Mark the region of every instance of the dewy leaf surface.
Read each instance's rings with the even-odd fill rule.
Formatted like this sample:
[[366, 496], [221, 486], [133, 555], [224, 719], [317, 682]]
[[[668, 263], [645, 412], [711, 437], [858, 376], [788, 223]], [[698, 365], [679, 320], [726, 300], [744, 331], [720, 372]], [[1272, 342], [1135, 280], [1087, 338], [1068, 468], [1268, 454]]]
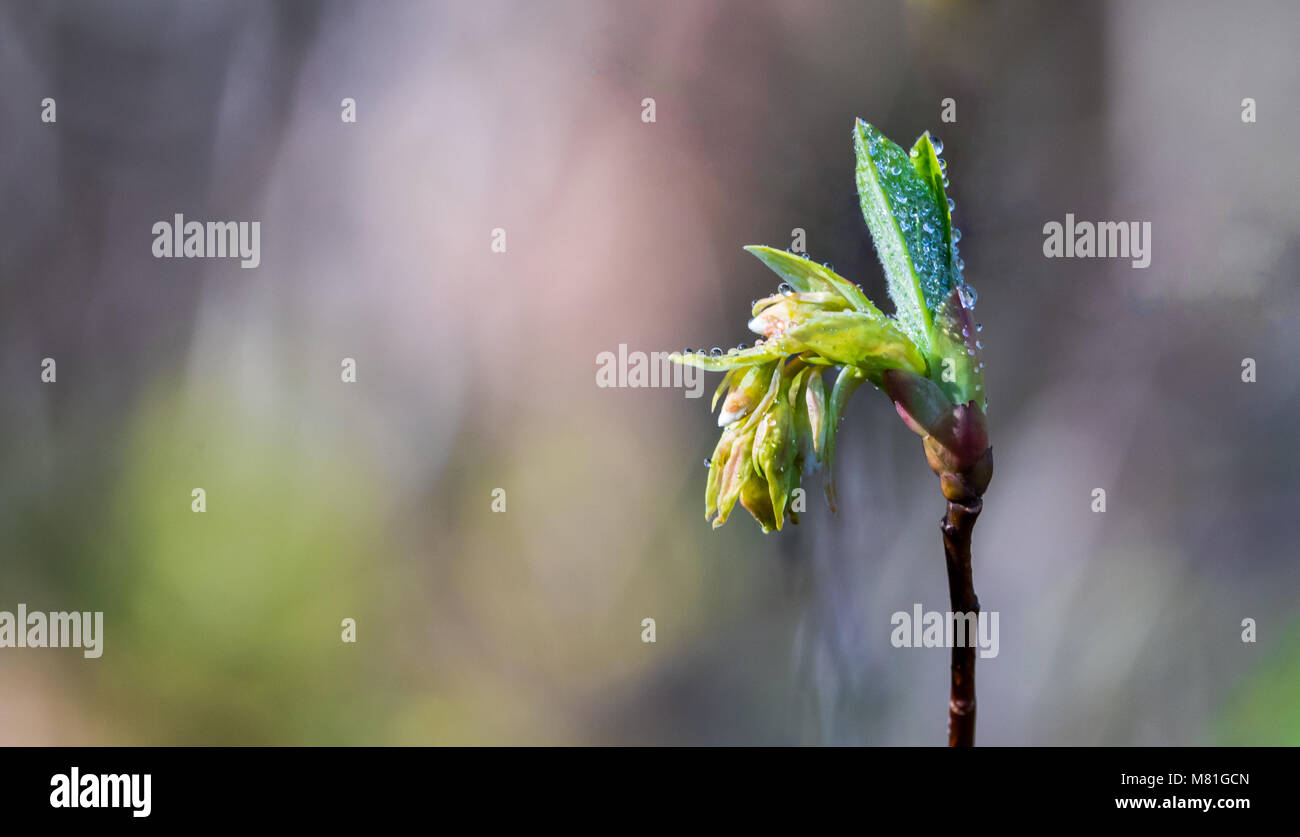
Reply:
[[927, 358], [931, 357], [934, 317], [955, 286], [951, 244], [951, 221], [943, 186], [943, 173], [927, 133], [920, 138], [910, 154], [863, 120], [858, 120], [854, 133], [860, 203], [887, 280], [887, 287], [900, 325]]

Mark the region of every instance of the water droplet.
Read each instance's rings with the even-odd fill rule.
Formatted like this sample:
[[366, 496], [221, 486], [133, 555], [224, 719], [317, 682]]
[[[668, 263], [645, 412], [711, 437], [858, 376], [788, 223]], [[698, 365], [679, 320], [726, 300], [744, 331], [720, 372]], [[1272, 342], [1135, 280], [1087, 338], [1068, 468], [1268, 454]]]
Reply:
[[705, 458], [704, 463], [705, 467], [711, 467], [711, 461], [709, 458]]
[[981, 333], [983, 328], [982, 324], [977, 323], [976, 326], [976, 331]]
[[955, 201], [950, 196], [947, 200], [947, 204], [949, 212], [952, 212], [955, 208]]
[[950, 182], [949, 178], [945, 176], [943, 179], [943, 184], [945, 188], [949, 187], [950, 186]]
[[962, 337], [969, 337], [969, 331], [968, 327], [964, 326], [962, 328]]
[[713, 357], [719, 357], [723, 354], [722, 349], [718, 347], [715, 347], [710, 350], [709, 354]]
[[747, 344], [743, 343], [741, 343], [737, 345], [736, 349], [739, 351], [743, 351], [747, 348]]
[[789, 284], [785, 283], [781, 283], [778, 288], [778, 291], [781, 295], [788, 296], [792, 294], [793, 290]]
[[954, 264], [958, 271], [964, 271], [964, 260], [960, 258], [956, 258]]
[[959, 298], [962, 303], [963, 307], [969, 310], [973, 308], [977, 298], [977, 292], [967, 284], [963, 284], [958, 287]]
[[756, 340], [755, 345], [756, 348], [761, 346], [765, 344], [765, 340], [761, 337]]
[[931, 136], [931, 144], [933, 145], [936, 155], [942, 154], [944, 147], [944, 145], [941, 139], [937, 137]]
[[960, 241], [962, 237], [961, 231], [954, 227], [952, 231], [952, 241], [955, 243]]
[[973, 350], [968, 348], [966, 353], [970, 356], [974, 356], [975, 352], [974, 348]]

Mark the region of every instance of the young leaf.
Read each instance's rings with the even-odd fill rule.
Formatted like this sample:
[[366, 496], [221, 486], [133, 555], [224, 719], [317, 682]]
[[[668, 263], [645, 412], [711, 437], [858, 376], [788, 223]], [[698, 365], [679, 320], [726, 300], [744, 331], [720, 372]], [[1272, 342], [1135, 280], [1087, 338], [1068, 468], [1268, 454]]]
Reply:
[[903, 368], [923, 373], [927, 365], [910, 340], [890, 318], [874, 319], [859, 312], [845, 311], [826, 311], [809, 317], [786, 333], [786, 342], [812, 351], [836, 364], [845, 364], [858, 367], [875, 380], [884, 369]]
[[954, 290], [948, 299], [936, 312], [932, 337], [932, 350], [935, 361], [930, 368], [930, 376], [953, 404], [963, 404], [973, 401], [983, 410], [986, 406], [983, 373], [982, 347], [977, 339], [978, 325], [973, 322], [970, 309], [965, 305], [960, 291]]
[[679, 353], [675, 352], [669, 355], [669, 360], [675, 363], [697, 367], [710, 371], [724, 371], [762, 363], [766, 363], [796, 352], [798, 349], [789, 349], [779, 340], [770, 340], [762, 345], [758, 345], [739, 351], [726, 353], [719, 356], [714, 356], [698, 352]]
[[951, 223], [943, 190], [942, 173], [927, 133], [920, 138], [913, 150], [914, 157], [859, 118], [854, 133], [857, 162], [857, 181], [862, 210], [887, 278], [887, 287], [901, 325], [927, 359], [932, 353], [931, 334], [935, 312], [953, 289], [951, 242]]
[[804, 409], [807, 415], [810, 442], [814, 453], [819, 455], [825, 444], [826, 399], [821, 369], [815, 368], [810, 371], [804, 393]]
[[883, 318], [883, 313], [865, 295], [858, 287], [826, 267], [792, 253], [765, 246], [751, 245], [743, 248], [757, 257], [787, 282], [796, 291], [805, 293], [830, 291], [837, 292], [857, 310]]
[[842, 367], [833, 387], [827, 418], [826, 441], [820, 457], [826, 466], [825, 491], [829, 506], [832, 512], [837, 512], [837, 501], [834, 480], [834, 452], [838, 426], [849, 398], [866, 379], [865, 373], [853, 367]]

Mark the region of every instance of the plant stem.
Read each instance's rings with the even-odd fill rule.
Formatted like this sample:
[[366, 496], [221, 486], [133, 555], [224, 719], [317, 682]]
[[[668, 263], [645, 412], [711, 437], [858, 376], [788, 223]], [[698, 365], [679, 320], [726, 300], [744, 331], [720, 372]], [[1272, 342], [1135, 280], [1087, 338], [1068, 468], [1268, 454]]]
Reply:
[[[972, 530], [982, 509], [982, 500], [976, 498], [970, 506], [949, 500], [946, 514], [941, 522], [945, 551], [951, 606], [953, 614], [974, 613], [978, 619], [979, 603], [973, 586], [970, 548]], [[949, 706], [949, 747], [974, 746], [976, 715], [975, 671], [977, 642], [974, 637], [967, 635], [963, 645], [953, 644], [951, 663], [951, 694]]]

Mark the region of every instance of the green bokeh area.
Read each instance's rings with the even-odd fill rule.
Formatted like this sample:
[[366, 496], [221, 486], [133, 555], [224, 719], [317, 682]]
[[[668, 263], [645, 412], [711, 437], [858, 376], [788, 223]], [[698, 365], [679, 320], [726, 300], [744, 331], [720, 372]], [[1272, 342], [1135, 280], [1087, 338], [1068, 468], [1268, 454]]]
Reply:
[[1300, 691], [1300, 620], [1289, 625], [1285, 640], [1248, 676], [1240, 683], [1234, 696], [1227, 702], [1216, 729], [1216, 743], [1235, 746], [1300, 746], [1300, 707], [1295, 697]]
[[[386, 582], [380, 568], [387, 547], [376, 501], [383, 493], [373, 471], [348, 456], [353, 447], [337, 439], [328, 458], [320, 457], [296, 426], [272, 416], [218, 420], [228, 413], [220, 402], [205, 403], [164, 395], [150, 400], [130, 428], [123, 475], [113, 494], [114, 514], [101, 541], [100, 589], [109, 597], [107, 634], [113, 656], [101, 682], [127, 716], [136, 716], [139, 733], [151, 742], [309, 743], [372, 740], [383, 735], [383, 706], [393, 696], [370, 687], [373, 660], [342, 640], [342, 619], [354, 618], [370, 644], [393, 628], [375, 605]], [[189, 499], [195, 486], [206, 491], [206, 511], [196, 514]]]

